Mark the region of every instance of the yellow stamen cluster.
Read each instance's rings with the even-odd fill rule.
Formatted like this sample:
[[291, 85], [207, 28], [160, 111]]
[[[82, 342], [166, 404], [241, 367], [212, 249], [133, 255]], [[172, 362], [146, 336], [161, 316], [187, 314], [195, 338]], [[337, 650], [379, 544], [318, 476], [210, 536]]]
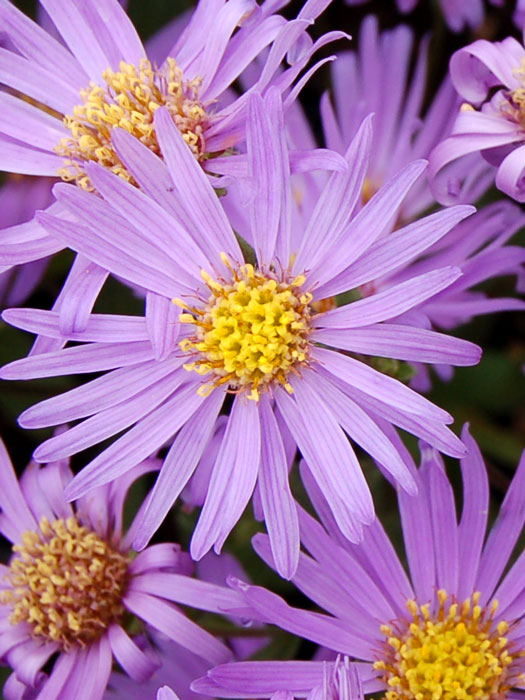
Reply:
[[11, 562], [7, 576], [11, 588], [2, 593], [0, 603], [13, 606], [9, 621], [14, 625], [24, 622], [31, 626], [33, 636], [57, 643], [66, 651], [76, 645], [84, 646], [98, 639], [110, 624], [119, 620], [124, 612], [122, 600], [128, 581], [128, 559], [96, 534], [80, 524], [73, 516], [65, 520], [60, 519], [50, 523], [45, 517], [41, 520], [40, 531], [28, 531], [24, 533], [21, 545], [14, 546], [13, 550], [18, 556]]
[[386, 700], [498, 700], [504, 697], [520, 677], [514, 662], [524, 654], [513, 649], [505, 636], [509, 625], [501, 620], [497, 625], [492, 621], [498, 605], [494, 601], [489, 609], [479, 606], [480, 593], [475, 593], [461, 604], [453, 601], [444, 590], [438, 590], [437, 595], [439, 606], [437, 612], [431, 614], [429, 604], [419, 606], [414, 600], [408, 601], [407, 606], [412, 619], [400, 621], [395, 627], [382, 626], [381, 630], [386, 638], [382, 660], [375, 662], [375, 668], [383, 672], [382, 677], [389, 689], [385, 694]]
[[279, 382], [290, 394], [293, 390], [286, 377], [300, 364], [307, 362], [309, 353], [310, 307], [312, 294], [299, 291], [306, 281], [304, 276], [280, 280], [271, 273], [264, 274], [249, 263], [234, 269], [223, 256], [232, 273], [232, 279], [215, 281], [203, 270], [202, 275], [211, 293], [204, 309], [189, 306], [176, 298], [173, 302], [189, 311], [180, 315], [181, 322], [195, 325], [197, 334], [180, 342], [181, 350], [197, 356], [194, 362], [184, 365], [187, 370], [192, 370], [204, 375], [212, 372], [213, 380], [199, 389], [200, 395], [206, 395], [219, 385], [228, 384], [233, 392], [249, 391], [248, 399], [258, 400], [260, 392], [268, 389], [273, 382]]
[[519, 125], [525, 130], [525, 58], [521, 66], [513, 71], [523, 85], [515, 90], [504, 93], [506, 99], [502, 102], [501, 110], [506, 117]]
[[131, 133], [157, 155], [160, 151], [153, 123], [153, 115], [160, 106], [166, 107], [196, 158], [203, 158], [205, 151], [204, 133], [208, 118], [205, 110], [199, 99], [200, 79], [187, 81], [173, 59], [169, 57], [162, 70], [155, 70], [146, 58], [141, 61], [139, 67], [121, 61], [118, 73], [108, 69], [103, 73], [104, 87], [90, 83], [89, 88], [81, 92], [82, 103], [74, 108], [73, 115], [65, 116], [64, 121], [72, 136], [62, 139], [56, 148], [57, 153], [66, 159], [66, 165], [58, 173], [65, 181], [74, 181], [84, 189], [93, 190], [92, 185], [83, 168], [85, 161], [95, 161], [128, 181], [133, 182], [132, 177], [120, 160], [111, 143], [112, 128], [119, 127]]

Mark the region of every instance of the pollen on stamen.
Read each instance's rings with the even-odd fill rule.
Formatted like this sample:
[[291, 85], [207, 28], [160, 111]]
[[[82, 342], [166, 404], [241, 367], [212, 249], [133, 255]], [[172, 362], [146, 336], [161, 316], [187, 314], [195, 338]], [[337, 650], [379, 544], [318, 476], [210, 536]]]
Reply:
[[522, 678], [520, 667], [525, 651], [510, 643], [506, 635], [509, 627], [506, 621], [493, 622], [498, 607], [496, 600], [487, 609], [479, 606], [480, 594], [475, 593], [460, 604], [442, 589], [437, 592], [437, 604], [432, 611], [430, 604], [420, 605], [414, 600], [407, 601], [409, 616], [381, 627], [381, 632], [385, 638], [380, 659], [374, 664], [388, 688], [385, 694], [386, 700], [503, 700], [507, 694]]
[[525, 131], [525, 58], [520, 66], [514, 69], [513, 74], [522, 82], [521, 86], [515, 89], [504, 92], [504, 98], [501, 103], [500, 108], [503, 115], [520, 126]]
[[312, 295], [301, 290], [306, 280], [304, 275], [292, 277], [283, 273], [280, 277], [272, 271], [264, 272], [249, 264], [233, 266], [224, 255], [223, 259], [231, 274], [231, 279], [213, 278], [204, 270], [202, 276], [210, 292], [202, 307], [192, 306], [179, 299], [172, 300], [185, 311], [180, 316], [180, 322], [194, 326], [194, 334], [181, 341], [179, 345], [182, 351], [192, 356], [192, 361], [184, 365], [185, 369], [209, 377], [210, 381], [199, 388], [199, 394], [206, 396], [217, 387], [226, 384], [232, 393], [245, 392], [249, 399], [257, 401], [261, 393], [268, 390], [276, 383], [292, 393], [288, 377], [291, 372], [298, 372], [298, 367], [308, 364], [310, 349], [309, 339]]
[[120, 621], [124, 613], [123, 599], [129, 579], [129, 559], [95, 533], [79, 523], [75, 517], [57, 520], [51, 523], [45, 517], [41, 520], [39, 531], [28, 531], [24, 533], [21, 544], [12, 548], [15, 554], [5, 578], [11, 586], [0, 594], [0, 603], [12, 607], [9, 620], [12, 625], [26, 623], [31, 626], [33, 637], [58, 644], [65, 651], [77, 646], [84, 646], [97, 640], [112, 623]]
[[118, 71], [107, 70], [103, 73], [104, 87], [91, 83], [80, 95], [82, 103], [74, 107], [73, 114], [64, 116], [64, 123], [72, 135], [61, 140], [54, 150], [66, 160], [58, 175], [66, 181], [72, 181], [90, 192], [94, 189], [85, 171], [85, 163], [91, 161], [96, 162], [133, 184], [133, 178], [120, 160], [111, 142], [111, 131], [117, 126], [129, 132], [156, 154], [161, 154], [153, 123], [153, 115], [161, 105], [167, 108], [184, 139], [197, 159], [205, 158], [205, 131], [209, 118], [204, 106], [199, 99], [201, 79], [187, 80], [173, 58], [168, 58], [162, 69], [154, 69], [148, 59], [142, 59], [138, 67], [121, 61]]

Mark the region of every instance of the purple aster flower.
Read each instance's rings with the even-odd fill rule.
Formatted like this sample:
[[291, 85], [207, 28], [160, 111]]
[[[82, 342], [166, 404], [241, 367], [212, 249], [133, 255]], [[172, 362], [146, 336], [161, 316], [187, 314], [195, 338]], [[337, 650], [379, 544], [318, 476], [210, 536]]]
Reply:
[[[203, 509], [192, 538], [191, 553], [197, 560], [213, 546], [219, 551], [256, 487], [281, 573], [290, 577], [296, 567], [299, 548], [297, 514], [288, 483], [288, 470], [298, 445], [345, 535], [355, 541], [374, 517], [372, 498], [348, 436], [388, 470], [404, 490], [415, 492], [415, 482], [393, 443], [379, 425], [383, 420], [425, 439], [449, 455], [462, 456], [466, 448], [447, 426], [453, 417], [397, 380], [378, 371], [363, 356], [382, 356], [399, 360], [471, 365], [479, 361], [480, 348], [468, 342], [395, 321], [398, 317], [449, 286], [462, 275], [459, 269], [447, 266], [417, 275], [385, 291], [338, 307], [335, 297], [411, 261], [474, 210], [467, 206], [452, 207], [400, 229], [395, 236], [381, 237], [426, 164], [414, 161], [395, 176], [353, 217], [363, 187], [371, 145], [371, 121], [366, 119], [345, 155], [349, 167], [330, 176], [305, 230], [293, 226], [288, 152], [284, 140], [282, 107], [278, 90], [252, 97], [247, 129], [250, 227], [241, 234], [256, 257], [247, 263], [217, 195], [164, 108], [156, 111], [155, 124], [165, 163], [125, 132], [114, 131], [123, 161], [149, 189], [150, 197], [96, 163], [87, 169], [100, 197], [63, 183], [54, 188], [60, 204], [76, 222], [41, 214], [40, 220], [54, 236], [100, 265], [147, 290], [146, 318], [93, 315], [84, 331], [66, 336], [78, 345], [6, 365], [1, 376], [12, 379], [112, 370], [90, 383], [28, 409], [19, 420], [24, 427], [39, 427], [88, 417], [85, 421], [39, 446], [34, 459], [46, 461], [73, 454], [119, 432], [128, 431], [94, 459], [66, 489], [71, 499], [118, 476], [175, 436], [133, 543], [143, 548], [195, 470], [215, 430], [221, 409], [228, 416], [210, 473]], [[5, 311], [4, 318], [14, 325], [53, 337], [61, 337], [56, 313], [25, 309]]]
[[[62, 41], [55, 39], [6, 0], [0, 0], [0, 23], [15, 51], [0, 47], [0, 82], [9, 89], [0, 93], [3, 117], [0, 126], [0, 170], [31, 175], [61, 176], [87, 189], [93, 189], [84, 165], [95, 161], [130, 182], [136, 182], [122, 162], [110, 138], [115, 126], [126, 130], [155, 153], [160, 152], [153, 121], [154, 110], [164, 105], [196, 159], [205, 167], [209, 167], [214, 157], [244, 141], [247, 94], [239, 96], [229, 87], [259, 54], [265, 54], [252, 89], [264, 92], [274, 84], [292, 102], [309, 74], [299, 81], [296, 90], [289, 90], [316, 50], [343, 33], [333, 32], [312, 43], [305, 31], [330, 0], [308, 0], [295, 20], [289, 22], [275, 13], [286, 1], [257, 3], [253, 0], [215, 0], [199, 3], [181, 34], [173, 38], [167, 58], [157, 67], [155, 63], [159, 47], [155, 45], [151, 61], [135, 29], [117, 0], [41, 0]], [[79, 256], [54, 309], [60, 311], [63, 330], [84, 328], [88, 315], [106, 277], [106, 272]], [[3, 232], [0, 265], [9, 266], [39, 259], [60, 250], [61, 244], [34, 221]], [[55, 204], [49, 210], [58, 215], [62, 209]], [[282, 69], [286, 55], [291, 63]]]
[[[66, 461], [55, 462], [42, 468], [31, 462], [18, 483], [5, 448], [0, 442], [0, 532], [14, 544], [9, 566], [2, 565], [2, 581], [0, 587], [0, 643], [2, 660], [14, 669], [4, 688], [4, 697], [9, 700], [22, 697], [26, 687], [39, 700], [69, 698], [95, 700], [103, 697], [114, 659], [136, 683], [146, 680], [159, 664], [138, 645], [126, 630], [128, 617], [159, 631], [178, 644], [211, 663], [228, 660], [232, 654], [224, 644], [183, 615], [170, 601], [217, 612], [239, 602], [238, 594], [224, 587], [190, 578], [191, 561], [176, 545], [167, 543], [150, 546], [135, 558], [130, 556], [130, 545], [136, 531], [136, 518], [127, 532], [123, 531], [123, 506], [129, 487], [139, 475], [158, 469], [157, 461], [149, 460], [129, 471], [125, 477], [92, 492], [72, 505], [64, 499], [63, 490], [73, 477]], [[49, 676], [42, 668], [54, 659]]]
[[[460, 101], [449, 79], [443, 81], [425, 114], [422, 113], [428, 69], [428, 41], [424, 40], [420, 45], [415, 65], [411, 68], [414, 45], [414, 34], [407, 26], [399, 26], [389, 31], [379, 32], [377, 18], [369, 15], [360, 26], [358, 51], [343, 51], [332, 65], [333, 108], [327, 92], [321, 101], [321, 113], [326, 143], [333, 150], [343, 154], [357, 132], [362, 121], [368, 114], [374, 113], [374, 137], [371, 156], [363, 191], [363, 201], [367, 200], [404, 165], [419, 158], [427, 159], [432, 149], [450, 134]], [[464, 184], [449, 194], [454, 197], [454, 203], [474, 203], [492, 183], [491, 167], [477, 154], [461, 162], [455, 169], [456, 181]], [[413, 220], [435, 205], [435, 199], [424, 177], [412, 189], [404, 201], [399, 217], [403, 223]]]
[[435, 148], [430, 159], [430, 175], [435, 178], [434, 189], [440, 201], [447, 201], [450, 178], [448, 167], [466, 155], [481, 151], [488, 162], [497, 167], [495, 182], [497, 187], [506, 194], [520, 202], [525, 201], [524, 173], [523, 161], [525, 152], [525, 49], [516, 39], [509, 37], [500, 42], [477, 41], [453, 54], [450, 64], [450, 73], [456, 89], [465, 102], [458, 115], [451, 136]]
[[[300, 512], [301, 540], [308, 553], [301, 554], [294, 584], [326, 613], [296, 609], [268, 590], [233, 581], [233, 585], [244, 592], [246, 603], [256, 617], [363, 662], [358, 665], [365, 693], [383, 691], [388, 700], [418, 700], [422, 698], [468, 698], [479, 700], [523, 700], [525, 687], [525, 553], [521, 550], [517, 559], [510, 565], [511, 555], [522, 532], [525, 516], [525, 452], [490, 533], [486, 534], [489, 511], [489, 483], [480, 451], [465, 427], [463, 438], [470, 452], [460, 463], [463, 482], [463, 505], [458, 523], [453, 490], [437, 451], [424, 446], [420, 470], [411, 467], [420, 489], [415, 497], [398, 490], [399, 507], [410, 576], [406, 573], [378, 519], [366, 530], [363, 543], [355, 546], [342, 538], [315, 484], [310, 490], [324, 522], [324, 527], [304, 511]], [[228, 698], [268, 697], [280, 691], [302, 696], [323, 679], [324, 664], [317, 662], [247, 662], [220, 665], [192, 686], [197, 692]], [[270, 565], [274, 565], [267, 537], [261, 534], [254, 536], [255, 549]]]

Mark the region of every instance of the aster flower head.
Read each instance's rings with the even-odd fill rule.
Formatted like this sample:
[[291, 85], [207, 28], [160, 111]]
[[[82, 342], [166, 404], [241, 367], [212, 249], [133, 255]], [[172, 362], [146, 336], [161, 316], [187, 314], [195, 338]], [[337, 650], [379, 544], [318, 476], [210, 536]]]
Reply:
[[[288, 468], [299, 446], [345, 534], [355, 541], [374, 516], [371, 496], [348, 436], [378, 460], [411, 493], [416, 486], [395, 446], [379, 425], [382, 420], [425, 438], [449, 454], [462, 455], [466, 448], [446, 426], [453, 418], [397, 380], [359, 359], [364, 355], [469, 365], [479, 361], [479, 348], [467, 342], [395, 322], [395, 318], [452, 284], [462, 273], [455, 267], [435, 269], [383, 292], [337, 307], [334, 297], [406, 263], [473, 211], [471, 207], [456, 206], [401, 229], [396, 237], [380, 237], [426, 164], [410, 163], [353, 216], [363, 185], [371, 143], [371, 124], [368, 118], [346, 152], [347, 169], [331, 174], [305, 231], [292, 227], [289, 162], [282, 128], [283, 112], [278, 92], [272, 89], [266, 98], [252, 96], [247, 131], [248, 151], [246, 165], [257, 192], [249, 204], [250, 228], [242, 232], [252, 260], [246, 261], [219, 200], [165, 110], [157, 110], [155, 121], [166, 165], [122, 131], [115, 134], [125, 158], [145, 180], [150, 177], [149, 197], [100, 166], [88, 167], [100, 197], [63, 183], [54, 188], [60, 204], [77, 220], [72, 223], [42, 213], [39, 220], [55, 236], [99, 264], [147, 290], [146, 318], [93, 316], [85, 332], [68, 336], [84, 344], [16, 362], [2, 369], [4, 379], [98, 370], [115, 370], [70, 393], [46, 401], [24, 413], [20, 422], [29, 428], [91, 415], [85, 422], [40, 446], [35, 459], [49, 460], [75, 452], [136, 424], [85, 468], [67, 489], [72, 498], [112, 479], [176, 435], [148, 505], [134, 545], [143, 548], [194, 471], [214, 431], [221, 408], [228, 417], [213, 464], [206, 499], [192, 539], [192, 556], [199, 558], [213, 545], [219, 550], [250, 499], [256, 483], [282, 574], [290, 576], [295, 569], [298, 553], [297, 515], [288, 484]], [[27, 310], [5, 312], [8, 322], [53, 336], [58, 332], [57, 314]], [[118, 241], [109, 233], [118, 227]]]
[[136, 557], [130, 555], [135, 521], [126, 533], [123, 529], [123, 506], [128, 488], [139, 475], [158, 469], [158, 462], [148, 460], [127, 473], [125, 477], [92, 492], [72, 505], [64, 499], [63, 490], [73, 476], [66, 462], [60, 460], [41, 468], [31, 462], [18, 483], [4, 446], [0, 444], [1, 469], [0, 526], [2, 534], [13, 543], [13, 554], [7, 566], [2, 565], [2, 582], [0, 588], [0, 636], [3, 661], [14, 669], [3, 690], [6, 700], [21, 697], [26, 690], [36, 699], [73, 698], [95, 700], [103, 698], [114, 659], [135, 682], [144, 682], [159, 665], [143, 645], [138, 645], [129, 629], [129, 622], [144, 629], [153, 628], [210, 663], [230, 659], [231, 653], [225, 645], [186, 617], [171, 601], [217, 612], [222, 605], [231, 607], [236, 603], [226, 588], [190, 578], [191, 561], [177, 545], [165, 543], [149, 547]]
[[[246, 603], [256, 617], [360, 661], [359, 668], [365, 694], [383, 692], [387, 700], [418, 700], [422, 698], [518, 700], [525, 689], [524, 576], [525, 555], [522, 550], [509, 568], [511, 554], [522, 533], [525, 516], [525, 452], [492, 528], [486, 533], [489, 508], [489, 490], [487, 474], [479, 449], [466, 430], [462, 433], [470, 453], [460, 461], [463, 481], [463, 505], [458, 523], [453, 490], [438, 452], [423, 446], [421, 467], [415, 475], [420, 489], [415, 497], [398, 490], [399, 506], [410, 576], [405, 571], [379, 521], [367, 528], [363, 543], [354, 546], [343, 539], [325, 507], [315, 485], [311, 493], [318, 504], [324, 526], [301, 510], [301, 537], [305, 550], [293, 581], [325, 614], [292, 608], [271, 592], [233, 580], [232, 585], [244, 592]], [[194, 690], [216, 697], [265, 697], [282, 690], [300, 696], [321, 679], [324, 671], [321, 662], [266, 662], [241, 662], [219, 666], [193, 684]], [[273, 566], [267, 538], [260, 533], [253, 540], [257, 552]]]
[[481, 151], [488, 162], [497, 167], [495, 183], [500, 190], [519, 202], [525, 201], [525, 189], [523, 185], [523, 159], [525, 151], [525, 121], [524, 117], [525, 93], [525, 49], [516, 39], [509, 37], [499, 42], [479, 40], [457, 51], [451, 58], [450, 71], [455, 88], [464, 102], [456, 119], [451, 136], [435, 148], [430, 159], [430, 175], [435, 179], [434, 190], [440, 201], [446, 201], [449, 178], [448, 168], [459, 159], [471, 153]]
[[[58, 177], [76, 182], [82, 189], [94, 189], [85, 165], [95, 162], [129, 182], [138, 184], [131, 170], [125, 166], [111, 137], [114, 128], [124, 129], [154, 154], [160, 154], [153, 117], [157, 108], [164, 107], [202, 168], [210, 166], [215, 157], [244, 142], [247, 95], [236, 95], [231, 84], [262, 54], [252, 88], [264, 92], [275, 83], [291, 103], [296, 97], [291, 87], [317, 49], [342, 34], [335, 31], [313, 43], [305, 32], [330, 0], [309, 0], [292, 22], [273, 12], [286, 2], [257, 4], [254, 0], [222, 0], [199, 3], [165, 55], [157, 61], [158, 45], [150, 57], [118, 0], [42, 0], [41, 4], [57, 29], [57, 38], [29, 19], [7, 0], [0, 0], [0, 23], [13, 49], [0, 48], [0, 82], [6, 87], [0, 94], [3, 118], [0, 127], [0, 170], [30, 175]], [[74, 264], [65, 289], [54, 308], [61, 313], [61, 328], [81, 330], [106, 278], [105, 271], [80, 257]], [[62, 246], [35, 221], [3, 231], [0, 250], [0, 266], [23, 264], [56, 253]], [[59, 215], [60, 208], [52, 204], [51, 211]]]

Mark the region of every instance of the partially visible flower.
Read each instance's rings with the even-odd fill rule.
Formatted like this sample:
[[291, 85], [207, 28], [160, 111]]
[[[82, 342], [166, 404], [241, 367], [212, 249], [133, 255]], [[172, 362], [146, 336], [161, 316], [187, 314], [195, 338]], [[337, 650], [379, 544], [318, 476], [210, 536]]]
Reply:
[[513, 16], [514, 22], [520, 31], [523, 31], [525, 23], [525, 0], [517, 0], [516, 5], [515, 11]]
[[[525, 517], [525, 451], [491, 530], [485, 538], [489, 511], [489, 487], [487, 473], [478, 448], [465, 427], [462, 435], [470, 453], [460, 461], [463, 484], [461, 517], [458, 522], [454, 493], [441, 459], [435, 450], [423, 446], [421, 468], [413, 471], [420, 490], [414, 497], [398, 490], [399, 507], [410, 576], [406, 575], [400, 560], [378, 519], [366, 531], [362, 544], [352, 545], [341, 536], [316, 485], [309, 482], [309, 490], [323, 519], [324, 527], [304, 511], [300, 513], [302, 543], [307, 551], [301, 557], [294, 583], [323, 613], [296, 609], [268, 590], [232, 580], [232, 585], [244, 593], [247, 608], [257, 618], [361, 661], [359, 670], [366, 694], [381, 691], [388, 700], [418, 700], [430, 698], [482, 700], [523, 700], [525, 685], [525, 553], [521, 548], [514, 563], [510, 557], [522, 533]], [[216, 697], [237, 698], [268, 697], [280, 690], [299, 695], [322, 681], [324, 665], [318, 662], [249, 661], [218, 666], [193, 684], [194, 690]], [[258, 534], [252, 542], [267, 564], [274, 565], [266, 535]]]
[[[450, 133], [460, 103], [450, 80], [444, 81], [426, 114], [421, 114], [426, 85], [428, 43], [422, 42], [414, 69], [410, 70], [414, 42], [411, 30], [403, 26], [379, 33], [377, 18], [369, 15], [360, 27], [359, 50], [342, 53], [332, 65], [334, 108], [326, 93], [320, 105], [326, 144], [342, 154], [358, 130], [362, 119], [369, 113], [374, 112], [374, 126], [371, 153], [361, 197], [364, 203], [403, 166], [418, 158], [427, 158], [434, 147]], [[379, 290], [383, 291], [414, 275], [446, 264], [459, 266], [464, 273], [460, 279], [398, 320], [420, 327], [451, 330], [481, 313], [525, 308], [523, 302], [513, 299], [488, 299], [484, 293], [470, 288], [488, 279], [503, 274], [519, 274], [525, 257], [523, 249], [504, 245], [525, 221], [519, 209], [508, 204], [499, 203], [482, 209], [458, 225], [409, 264], [400, 266], [373, 282], [359, 285], [358, 292], [365, 297]], [[492, 183], [492, 168], [477, 152], [454, 165], [454, 182], [448, 184], [449, 203], [475, 202]], [[426, 178], [420, 178], [407, 194], [389, 231], [371, 247], [379, 252], [388, 235], [395, 236], [396, 229], [412, 221], [435, 206], [435, 200]], [[412, 362], [418, 369], [411, 386], [428, 389], [430, 384], [427, 366]], [[308, 182], [296, 184], [296, 190], [311, 204], [315, 184]], [[441, 366], [437, 369], [441, 376], [450, 376], [453, 368]], [[293, 123], [291, 137], [297, 145], [297, 119]], [[309, 145], [310, 133], [299, 130], [300, 137]], [[236, 228], [242, 213], [242, 203], [235, 215]], [[381, 84], [374, 77], [383, 76]]]
[[[428, 71], [428, 39], [421, 42], [414, 65], [412, 61], [415, 45], [412, 29], [402, 25], [379, 33], [377, 16], [367, 16], [359, 28], [358, 50], [341, 52], [331, 66], [334, 101], [333, 108], [327, 93], [321, 101], [321, 114], [326, 144], [332, 149], [344, 154], [364, 118], [374, 112], [374, 130], [371, 154], [362, 193], [364, 203], [403, 166], [419, 158], [427, 159], [433, 148], [450, 134], [460, 102], [449, 78], [443, 81], [428, 108], [423, 113]], [[455, 176], [460, 185], [450, 194], [456, 204], [475, 203], [492, 182], [491, 167], [477, 154], [463, 161], [456, 169]], [[408, 223], [435, 206], [435, 198], [431, 192], [426, 178], [421, 178], [407, 195], [399, 212], [396, 226]]]
[[111, 484], [95, 490], [74, 504], [65, 501], [63, 490], [73, 477], [66, 462], [55, 462], [42, 468], [31, 462], [18, 483], [4, 446], [0, 442], [0, 532], [13, 543], [13, 553], [8, 566], [1, 565], [0, 602], [0, 643], [2, 660], [14, 669], [4, 688], [4, 699], [11, 700], [22, 696], [24, 688], [33, 689], [35, 699], [54, 699], [97, 700], [103, 698], [114, 659], [136, 683], [146, 680], [159, 664], [135, 642], [131, 629], [153, 628], [210, 663], [228, 660], [232, 654], [224, 644], [186, 617], [171, 601], [210, 611], [238, 605], [239, 595], [223, 587], [190, 578], [191, 562], [176, 544], [155, 544], [134, 558], [131, 552], [131, 542], [136, 530], [136, 519], [126, 533], [123, 529], [123, 506], [129, 487], [139, 475], [159, 468], [155, 460], [142, 463]]
[[[51, 189], [54, 181], [48, 178], [37, 178], [22, 176], [12, 176], [0, 187], [0, 241], [4, 244], [18, 239], [24, 227], [19, 225], [28, 221], [34, 216], [34, 212], [39, 209], [45, 209], [52, 201]], [[19, 266], [0, 266], [0, 308], [22, 304], [30, 295], [40, 280], [48, 261], [43, 258], [33, 262], [29, 262]], [[6, 231], [2, 230], [8, 227], [18, 227]]]
[[[152, 659], [157, 666], [150, 678], [140, 683], [123, 673], [115, 671], [111, 674], [104, 700], [155, 700], [157, 691], [160, 685], [170, 686], [181, 700], [203, 700], [203, 696], [198, 695], [190, 690], [191, 682], [208, 671], [212, 664], [164, 635], [153, 630], [148, 630], [147, 639], [143, 637], [134, 640]], [[246, 574], [238, 560], [230, 554], [224, 553], [219, 556], [209, 553], [196, 566], [196, 574], [198, 579], [221, 587], [225, 586], [228, 578], [232, 576], [246, 578]], [[260, 629], [251, 637], [247, 635], [239, 636], [235, 634], [237, 619], [223, 612], [232, 624], [232, 631], [227, 640], [236, 661], [248, 658], [268, 643], [268, 639], [260, 633]], [[259, 626], [254, 623], [249, 626], [254, 630]]]
[[[256, 666], [256, 673], [252, 672], [253, 662], [242, 663], [213, 669], [207, 676], [200, 679], [193, 684], [202, 694], [230, 698], [268, 697], [272, 700], [283, 698], [305, 698], [309, 700], [363, 700], [363, 689], [358, 669], [360, 664], [351, 663], [348, 656], [337, 656], [334, 662], [322, 661], [308, 662], [302, 661], [286, 662], [259, 662]], [[235, 682], [231, 682], [231, 670], [238, 674]], [[226, 669], [224, 685], [222, 681], [222, 668]], [[294, 680], [290, 681], [293, 673]], [[365, 688], [371, 685], [367, 683]]]
[[[455, 32], [459, 32], [468, 28], [475, 29], [481, 24], [485, 16], [483, 4], [483, 0], [440, 0], [441, 10], [450, 29]], [[400, 12], [407, 13], [412, 11], [418, 5], [418, 0], [397, 0], [397, 6]], [[346, 0], [347, 4], [352, 5], [358, 5], [367, 2], [367, 0]], [[502, 0], [490, 0], [493, 5], [502, 6]], [[431, 0], [425, 0], [429, 5]]]
[[451, 136], [435, 148], [430, 158], [430, 176], [435, 179], [434, 190], [439, 201], [447, 202], [451, 176], [448, 169], [454, 166], [456, 161], [470, 154], [481, 151], [488, 162], [497, 167], [495, 179], [496, 186], [506, 194], [520, 202], [525, 201], [525, 79], [525, 49], [516, 39], [509, 37], [502, 41], [494, 42], [479, 40], [453, 54], [450, 63], [450, 73], [455, 87], [461, 97], [465, 101], [457, 117]]
[[[333, 32], [313, 43], [306, 33], [312, 22], [331, 0], [308, 1], [292, 22], [273, 12], [276, 3], [251, 0], [221, 0], [211, 5], [201, 0], [181, 34], [173, 38], [169, 54], [159, 67], [150, 60], [136, 30], [117, 0], [41, 0], [63, 41], [55, 39], [6, 0], [0, 0], [0, 24], [14, 50], [0, 49], [0, 82], [7, 88], [0, 92], [0, 170], [28, 175], [61, 177], [89, 190], [94, 189], [86, 171], [86, 164], [96, 162], [129, 182], [137, 183], [134, 172], [124, 165], [110, 135], [116, 127], [126, 130], [153, 153], [160, 153], [152, 115], [161, 106], [166, 109], [196, 159], [207, 169], [217, 156], [245, 140], [247, 94], [238, 95], [230, 87], [260, 53], [264, 56], [252, 89], [265, 93], [274, 83], [291, 103], [298, 92], [290, 89], [316, 50], [343, 33]], [[105, 272], [80, 256], [72, 269], [65, 291], [54, 308], [60, 312], [63, 330], [84, 328], [88, 315], [106, 278]], [[0, 247], [0, 266], [10, 266], [40, 259], [61, 250], [61, 245], [34, 220], [23, 227], [4, 232]], [[51, 213], [61, 215], [61, 208], [52, 204]]]
[[[17, 361], [1, 370], [4, 379], [113, 370], [73, 391], [30, 408], [20, 418], [21, 425], [33, 427], [92, 417], [39, 447], [34, 457], [44, 461], [73, 454], [121, 431], [127, 431], [76, 476], [67, 493], [72, 498], [116, 477], [175, 436], [134, 542], [139, 549], [147, 543], [197, 467], [223, 409], [226, 416], [225, 430], [210, 469], [205, 503], [192, 538], [191, 555], [198, 559], [213, 546], [219, 551], [257, 487], [281, 573], [289, 577], [295, 569], [299, 550], [297, 515], [288, 482], [289, 458], [299, 446], [345, 534], [354, 541], [374, 516], [372, 497], [348, 436], [383, 464], [405, 490], [414, 491], [414, 482], [396, 448], [380, 426], [383, 420], [425, 439], [448, 454], [461, 456], [466, 448], [446, 426], [453, 417], [395, 379], [375, 369], [367, 356], [471, 366], [479, 360], [480, 348], [466, 341], [396, 322], [396, 318], [448, 287], [462, 275], [459, 268], [448, 266], [428, 271], [361, 300], [343, 294], [411, 262], [474, 210], [467, 206], [451, 207], [398, 230], [395, 236], [382, 236], [426, 163], [412, 162], [391, 179], [356, 213], [369, 160], [372, 132], [368, 118], [346, 151], [347, 169], [330, 175], [305, 229], [293, 226], [289, 162], [282, 126], [283, 110], [278, 90], [271, 89], [266, 97], [251, 95], [247, 163], [255, 192], [248, 205], [250, 224], [242, 233], [247, 260], [213, 189], [163, 107], [155, 112], [156, 127], [166, 165], [122, 130], [114, 134], [126, 162], [134, 163], [141, 179], [156, 173], [150, 197], [98, 165], [88, 167], [100, 197], [62, 182], [54, 188], [60, 204], [76, 219], [73, 223], [41, 213], [41, 220], [53, 235], [118, 275], [148, 290], [146, 318], [93, 315], [85, 332], [67, 335], [77, 346]], [[50, 336], [60, 335], [56, 313], [12, 309], [3, 314], [7, 322]], [[190, 231], [199, 230], [200, 243], [173, 217], [175, 202]]]
[[[490, 297], [479, 285], [502, 275], [515, 275], [519, 281], [524, 272], [525, 252], [522, 246], [507, 245], [508, 241], [525, 223], [525, 217], [517, 206], [507, 201], [500, 201], [483, 207], [472, 216], [458, 224], [434, 246], [425, 252], [423, 256], [405, 267], [397, 270], [378, 282], [377, 289], [385, 290], [414, 275], [448, 264], [455, 264], [461, 267], [463, 274], [457, 281], [407, 314], [404, 319], [407, 323], [421, 327], [450, 331], [480, 315], [511, 311], [525, 311], [525, 301], [511, 297]], [[418, 370], [411, 381], [411, 386], [420, 390], [429, 390], [431, 386], [428, 365], [417, 361], [410, 364]], [[442, 379], [450, 379], [453, 372], [452, 365], [440, 364], [433, 368]], [[371, 291], [365, 285], [361, 291], [366, 297]]]
[[157, 700], [180, 700], [176, 694], [172, 689], [167, 686], [163, 686], [162, 688], [159, 688], [157, 695]]
[[210, 663], [172, 641], [163, 635], [154, 632], [148, 635], [148, 640], [143, 637], [135, 641], [152, 660], [155, 665], [155, 669], [150, 678], [142, 682], [138, 682], [127, 675], [114, 671], [109, 678], [108, 687], [103, 700], [155, 700], [159, 686], [163, 685], [175, 689], [180, 700], [203, 700], [203, 696], [189, 690], [191, 682], [201, 675], [205, 674], [210, 667]]

